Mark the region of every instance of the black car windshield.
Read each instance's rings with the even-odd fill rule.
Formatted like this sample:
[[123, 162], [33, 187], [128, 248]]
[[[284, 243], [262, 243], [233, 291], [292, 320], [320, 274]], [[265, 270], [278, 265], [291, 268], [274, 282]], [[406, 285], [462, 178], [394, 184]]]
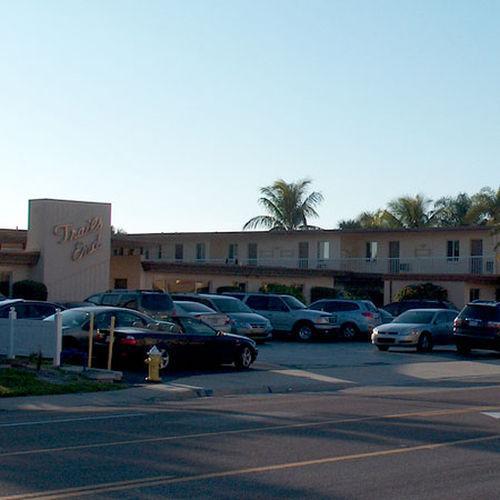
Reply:
[[282, 300], [286, 303], [291, 310], [307, 309], [306, 308], [304, 304], [294, 297], [290, 296], [281, 296]]
[[[90, 316], [89, 312], [74, 309], [70, 309], [61, 312], [62, 324], [63, 327], [75, 327], [80, 328], [88, 320]], [[44, 321], [55, 321], [55, 315], [51, 315], [44, 319]]]
[[148, 293], [141, 295], [141, 304], [144, 309], [152, 311], [171, 311], [173, 308], [173, 302], [168, 294], [158, 293]]
[[210, 298], [217, 307], [221, 312], [228, 313], [241, 313], [239, 312], [247, 313], [251, 313], [252, 311], [250, 308], [238, 299], [234, 298], [216, 297]]
[[478, 319], [489, 321], [500, 321], [500, 308], [495, 306], [487, 305], [471, 304], [466, 306], [462, 312], [460, 313], [459, 318]]
[[399, 316], [393, 321], [394, 323], [413, 324], [426, 324], [431, 322], [435, 314], [435, 311], [421, 311], [411, 310], [405, 312]]

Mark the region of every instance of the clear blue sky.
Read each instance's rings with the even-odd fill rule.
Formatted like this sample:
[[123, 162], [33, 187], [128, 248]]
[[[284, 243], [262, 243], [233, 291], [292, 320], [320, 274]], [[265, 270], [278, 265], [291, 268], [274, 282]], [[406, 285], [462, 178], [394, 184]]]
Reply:
[[27, 199], [47, 197], [112, 202], [113, 224], [130, 232], [239, 230], [248, 219], [262, 212], [257, 203], [259, 188], [281, 178], [290, 181], [309, 176], [325, 197], [317, 224], [326, 228], [336, 227], [338, 221], [381, 206], [399, 195], [422, 192], [433, 198], [500, 184], [500, 1], [470, 0], [355, 1], [229, 0], [128, 1], [124, 0], [50, 1], [0, 0], [0, 148], [1, 192], [0, 227], [27, 227]]

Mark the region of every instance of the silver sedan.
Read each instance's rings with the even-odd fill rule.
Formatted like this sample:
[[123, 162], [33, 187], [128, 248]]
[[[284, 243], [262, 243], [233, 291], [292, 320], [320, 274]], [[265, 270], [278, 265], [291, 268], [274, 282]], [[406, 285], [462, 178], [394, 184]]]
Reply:
[[391, 347], [411, 347], [416, 348], [418, 352], [428, 352], [432, 351], [434, 345], [441, 344], [449, 344], [453, 343], [453, 322], [458, 314], [458, 311], [443, 309], [414, 309], [405, 312], [396, 318], [390, 323], [384, 324], [375, 328], [372, 334], [372, 342], [380, 351], [386, 351]]

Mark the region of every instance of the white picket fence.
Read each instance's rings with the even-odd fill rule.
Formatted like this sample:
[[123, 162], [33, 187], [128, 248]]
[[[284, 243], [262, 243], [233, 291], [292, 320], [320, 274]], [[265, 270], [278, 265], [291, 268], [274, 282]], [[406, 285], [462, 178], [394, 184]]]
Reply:
[[54, 366], [60, 366], [60, 362], [62, 345], [62, 323], [60, 313], [56, 313], [55, 321], [46, 321], [23, 319], [17, 319], [15, 310], [12, 307], [8, 319], [0, 319], [0, 355], [4, 355], [11, 359], [15, 359], [16, 356], [29, 356], [40, 352], [43, 358], [49, 358], [53, 360]]

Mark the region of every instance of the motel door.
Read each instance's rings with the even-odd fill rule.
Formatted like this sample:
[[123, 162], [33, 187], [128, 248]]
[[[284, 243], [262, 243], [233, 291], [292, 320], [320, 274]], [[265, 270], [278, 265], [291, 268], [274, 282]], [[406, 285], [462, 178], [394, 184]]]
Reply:
[[483, 270], [483, 239], [477, 239], [475, 240], [471, 240], [470, 255], [470, 272], [473, 274], [482, 274]]
[[389, 274], [395, 274], [399, 273], [400, 265], [399, 267], [400, 249], [400, 241], [389, 241]]

